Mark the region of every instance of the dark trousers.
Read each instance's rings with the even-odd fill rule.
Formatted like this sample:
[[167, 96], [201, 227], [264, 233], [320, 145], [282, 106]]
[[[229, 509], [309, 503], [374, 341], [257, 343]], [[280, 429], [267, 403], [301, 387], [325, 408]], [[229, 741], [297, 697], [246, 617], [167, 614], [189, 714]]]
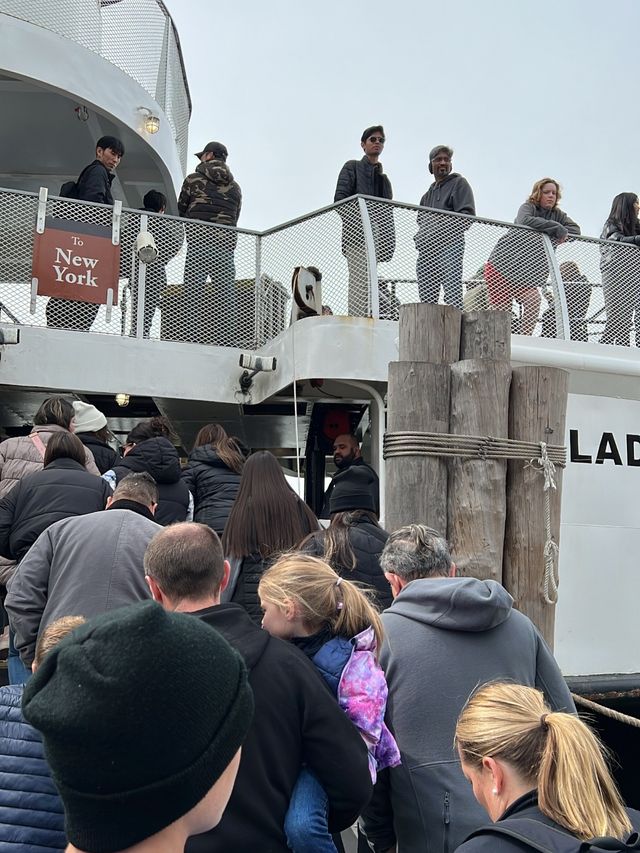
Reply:
[[[234, 345], [237, 330], [235, 319], [235, 268], [234, 255], [235, 243], [233, 234], [215, 233], [204, 235], [190, 235], [185, 264], [181, 320], [181, 340], [218, 345]], [[210, 277], [210, 285], [205, 281]]]

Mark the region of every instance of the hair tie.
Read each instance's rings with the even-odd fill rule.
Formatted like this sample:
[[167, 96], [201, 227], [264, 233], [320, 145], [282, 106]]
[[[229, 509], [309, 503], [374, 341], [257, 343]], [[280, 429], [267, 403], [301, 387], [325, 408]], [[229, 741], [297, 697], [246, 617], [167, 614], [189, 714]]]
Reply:
[[548, 728], [548, 724], [547, 719], [549, 715], [548, 713], [543, 713], [540, 718], [540, 724], [544, 729]]
[[341, 582], [342, 582], [342, 577], [340, 576], [338, 576], [335, 583], [336, 586], [340, 586]]

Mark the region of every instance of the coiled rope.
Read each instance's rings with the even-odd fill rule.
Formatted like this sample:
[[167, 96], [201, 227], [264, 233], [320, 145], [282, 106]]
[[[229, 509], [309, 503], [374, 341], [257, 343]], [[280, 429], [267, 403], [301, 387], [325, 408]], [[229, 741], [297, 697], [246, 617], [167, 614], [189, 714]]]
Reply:
[[549, 445], [545, 442], [531, 442], [488, 436], [476, 436], [426, 432], [397, 431], [385, 433], [383, 448], [383, 459], [405, 456], [425, 456], [447, 458], [461, 458], [483, 460], [525, 460], [525, 466], [541, 473], [544, 479], [544, 526], [545, 530], [543, 598], [548, 605], [557, 604], [559, 583], [558, 566], [559, 545], [553, 540], [551, 520], [551, 491], [556, 489], [556, 467], [564, 468], [566, 464], [566, 447]]

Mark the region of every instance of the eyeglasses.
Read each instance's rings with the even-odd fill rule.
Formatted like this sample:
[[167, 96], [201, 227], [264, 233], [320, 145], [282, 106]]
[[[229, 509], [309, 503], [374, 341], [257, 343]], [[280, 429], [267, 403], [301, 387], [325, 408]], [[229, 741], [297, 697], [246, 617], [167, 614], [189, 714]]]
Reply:
[[370, 136], [367, 141], [374, 143], [378, 143], [383, 144], [385, 143], [385, 137], [381, 136]]

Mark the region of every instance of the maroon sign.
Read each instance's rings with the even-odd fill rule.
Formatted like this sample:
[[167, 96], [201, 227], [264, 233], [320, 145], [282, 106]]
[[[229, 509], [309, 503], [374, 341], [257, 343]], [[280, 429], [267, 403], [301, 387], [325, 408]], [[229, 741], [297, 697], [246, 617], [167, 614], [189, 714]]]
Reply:
[[112, 228], [93, 224], [46, 217], [44, 233], [34, 233], [32, 276], [38, 280], [37, 294], [97, 304], [108, 304], [108, 290], [112, 290], [112, 304], [117, 305], [120, 261], [120, 246], [112, 244]]

